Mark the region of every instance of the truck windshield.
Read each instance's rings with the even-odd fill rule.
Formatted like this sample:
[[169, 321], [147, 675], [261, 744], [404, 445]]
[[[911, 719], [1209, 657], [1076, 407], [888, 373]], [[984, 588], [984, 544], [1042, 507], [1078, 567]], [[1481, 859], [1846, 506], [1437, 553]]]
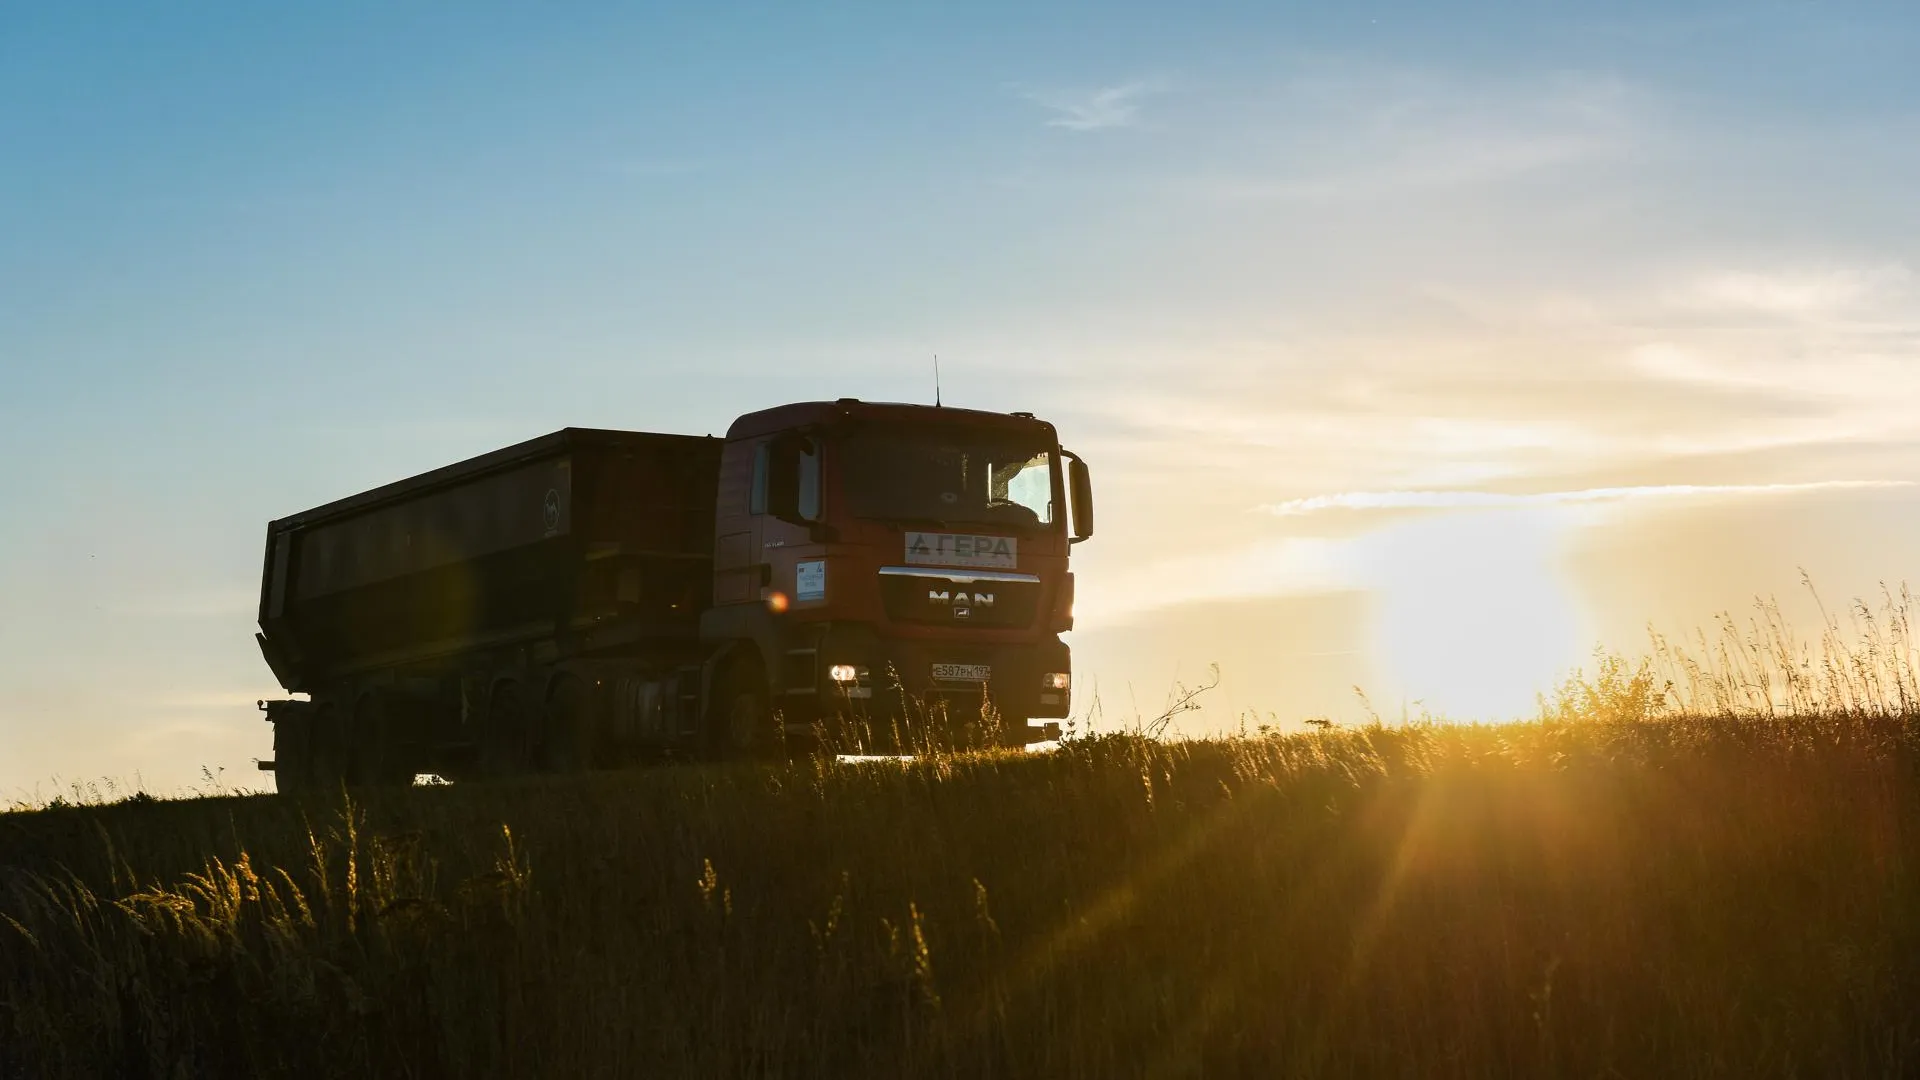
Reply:
[[844, 443], [844, 489], [852, 514], [861, 517], [991, 526], [1019, 530], [1051, 525], [1055, 519], [1054, 454], [1044, 443], [989, 431], [866, 430], [851, 435]]

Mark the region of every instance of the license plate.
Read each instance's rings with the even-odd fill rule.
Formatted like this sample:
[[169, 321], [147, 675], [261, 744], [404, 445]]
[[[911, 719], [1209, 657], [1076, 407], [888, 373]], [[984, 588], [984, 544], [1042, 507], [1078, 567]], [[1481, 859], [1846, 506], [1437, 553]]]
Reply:
[[932, 665], [932, 674], [935, 679], [986, 683], [991, 679], [991, 665], [963, 664], [941, 664], [937, 663]]

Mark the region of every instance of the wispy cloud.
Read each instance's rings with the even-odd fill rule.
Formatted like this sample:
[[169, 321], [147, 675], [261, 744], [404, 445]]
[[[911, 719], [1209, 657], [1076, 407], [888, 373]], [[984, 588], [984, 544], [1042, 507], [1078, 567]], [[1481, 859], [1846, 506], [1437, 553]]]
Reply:
[[1561, 75], [1524, 82], [1335, 63], [1276, 84], [1265, 93], [1228, 107], [1239, 126], [1260, 134], [1171, 184], [1171, 189], [1217, 202], [1238, 203], [1365, 200], [1417, 191], [1468, 190], [1625, 157], [1643, 140], [1647, 105], [1640, 90], [1617, 79]]
[[1891, 311], [1910, 313], [1920, 294], [1920, 276], [1900, 261], [1863, 264], [1830, 264], [1758, 270], [1742, 269], [1709, 274], [1674, 291], [1666, 299], [1678, 310], [1741, 316], [1771, 316], [1804, 320], [1829, 321], [1883, 318]]
[[1370, 198], [1413, 190], [1471, 187], [1587, 162], [1616, 151], [1618, 144], [1612, 140], [1581, 134], [1511, 132], [1470, 134], [1435, 132], [1421, 137], [1419, 146], [1401, 147], [1353, 162], [1337, 163], [1309, 175], [1208, 176], [1184, 182], [1179, 186], [1201, 196], [1226, 202], [1299, 201]]
[[1498, 508], [1578, 503], [1612, 502], [1636, 499], [1673, 499], [1716, 496], [1757, 496], [1835, 490], [1911, 487], [1913, 482], [1897, 480], [1838, 480], [1813, 482], [1735, 485], [1663, 485], [1595, 488], [1537, 493], [1508, 493], [1466, 490], [1357, 491], [1307, 497], [1262, 506], [1257, 509], [1278, 516], [1303, 516], [1331, 510], [1369, 511]]
[[702, 162], [682, 159], [643, 159], [617, 163], [614, 167], [620, 174], [632, 177], [662, 177], [687, 175], [703, 171], [705, 167]]
[[1116, 129], [1135, 126], [1142, 101], [1167, 89], [1164, 81], [1157, 79], [1141, 79], [1088, 90], [1021, 90], [1022, 96], [1050, 111], [1052, 115], [1046, 122], [1047, 126], [1085, 132]]
[[1261, 540], [1238, 548], [1178, 555], [1127, 564], [1100, 579], [1100, 587], [1084, 589], [1076, 599], [1076, 614], [1093, 624], [1118, 623], [1148, 611], [1199, 601], [1234, 601], [1256, 596], [1313, 594], [1352, 589], [1355, 579], [1345, 545], [1315, 536]]

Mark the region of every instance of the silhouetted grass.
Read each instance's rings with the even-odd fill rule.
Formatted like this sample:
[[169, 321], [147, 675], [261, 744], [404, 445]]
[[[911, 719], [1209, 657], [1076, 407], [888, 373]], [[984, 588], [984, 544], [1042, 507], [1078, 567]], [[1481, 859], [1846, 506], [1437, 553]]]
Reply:
[[379, 792], [353, 804], [244, 797], [73, 807], [0, 815], [0, 1072], [8, 1076], [317, 1076], [1907, 1075], [1920, 1071], [1920, 813], [1920, 719], [1898, 687], [1911, 685], [1911, 643], [1885, 633], [1877, 652], [1842, 634], [1838, 660], [1811, 645], [1812, 671], [1852, 672], [1800, 697], [1752, 697], [1766, 660], [1756, 644], [1733, 675], [1710, 648], [1634, 664], [1612, 658], [1561, 688], [1530, 724], [1377, 726], [1173, 744], [1129, 735], [1082, 738], [1051, 754], [961, 754], [892, 762], [684, 767], [546, 781]]

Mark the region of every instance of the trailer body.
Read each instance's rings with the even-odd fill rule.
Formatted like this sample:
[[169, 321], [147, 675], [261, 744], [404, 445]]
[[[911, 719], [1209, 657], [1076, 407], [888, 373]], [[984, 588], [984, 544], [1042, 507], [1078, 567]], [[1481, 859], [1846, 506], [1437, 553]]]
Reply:
[[542, 642], [574, 650], [585, 647], [594, 631], [692, 639], [711, 592], [712, 514], [721, 443], [713, 438], [567, 428], [552, 434], [270, 523], [258, 635], [270, 665], [286, 690], [313, 692], [331, 682], [383, 668], [423, 666], [484, 651]]

